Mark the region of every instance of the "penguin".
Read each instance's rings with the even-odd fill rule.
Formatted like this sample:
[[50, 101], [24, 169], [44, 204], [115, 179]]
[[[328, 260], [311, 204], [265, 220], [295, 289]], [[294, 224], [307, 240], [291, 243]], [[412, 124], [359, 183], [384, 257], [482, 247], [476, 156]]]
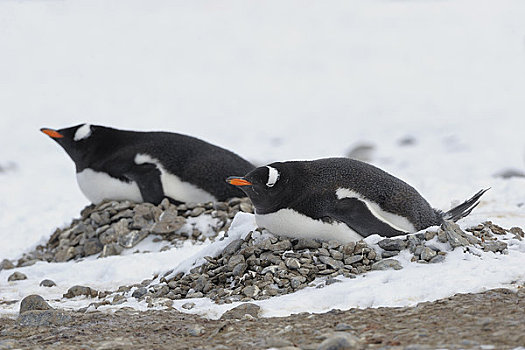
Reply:
[[278, 235], [300, 238], [335, 240], [343, 243], [354, 242], [374, 234], [386, 237], [392, 237], [416, 232], [431, 226], [439, 225], [446, 220], [456, 221], [468, 215], [479, 203], [479, 198], [488, 190], [481, 190], [468, 200], [447, 212], [435, 209], [412, 187], [403, 181], [372, 165], [357, 160], [346, 158], [328, 158], [311, 161], [299, 161], [277, 162], [254, 169], [243, 177], [233, 176], [227, 179], [228, 183], [242, 189], [254, 204], [256, 222], [258, 226]]
[[136, 202], [149, 202], [157, 205], [166, 197], [175, 203], [182, 202], [209, 202], [222, 201], [234, 197], [245, 197], [242, 191], [225, 183], [224, 179], [233, 173], [240, 175], [245, 174], [255, 168], [250, 162], [227, 150], [190, 136], [167, 132], [145, 132], [121, 130], [108, 127], [86, 123], [57, 130], [42, 127], [42, 132], [50, 137], [61, 146], [75, 163], [77, 182], [82, 192], [92, 203], [97, 204], [105, 200], [128, 200]]

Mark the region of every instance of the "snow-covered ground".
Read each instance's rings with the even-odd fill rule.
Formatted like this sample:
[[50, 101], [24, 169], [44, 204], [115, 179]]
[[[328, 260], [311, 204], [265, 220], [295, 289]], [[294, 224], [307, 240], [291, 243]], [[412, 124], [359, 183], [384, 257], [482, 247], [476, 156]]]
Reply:
[[[478, 208], [460, 223], [464, 228], [488, 219], [505, 227], [525, 225], [525, 178], [498, 179], [493, 175], [507, 169], [525, 169], [525, 4], [522, 0], [483, 2], [472, 0], [438, 1], [201, 1], [197, 2], [99, 1], [7, 1], [0, 2], [0, 131], [0, 258], [15, 258], [48, 239], [55, 227], [66, 225], [88, 203], [76, 185], [73, 163], [55, 143], [38, 131], [40, 127], [58, 128], [85, 122], [139, 130], [166, 130], [190, 134], [230, 149], [258, 164], [281, 160], [343, 156], [356, 145], [373, 144], [372, 162], [413, 185], [437, 208], [446, 209], [483, 188], [491, 187]], [[454, 294], [525, 283], [525, 247], [516, 241], [507, 255], [484, 254], [480, 257], [453, 252], [442, 265], [405, 264], [404, 270], [379, 272], [319, 289], [306, 289], [290, 295], [260, 302], [265, 315], [282, 315], [304, 311], [320, 312], [340, 308], [413, 304]], [[105, 290], [140, 281], [184, 263], [201, 249], [209, 247], [209, 243], [166, 251], [56, 264], [39, 263], [19, 270], [29, 276], [27, 281], [6, 282], [11, 271], [0, 271], [0, 301], [18, 299], [34, 292], [55, 301], [74, 283]], [[216, 318], [225, 308], [200, 299], [193, 310]], [[54, 305], [75, 308], [89, 304], [86, 299]], [[47, 289], [37, 285], [44, 278], [53, 279], [59, 286]], [[0, 313], [15, 313], [16, 305], [2, 306]], [[250, 216], [242, 216], [237, 224], [249, 228]], [[400, 141], [409, 138], [414, 141], [407, 146]]]

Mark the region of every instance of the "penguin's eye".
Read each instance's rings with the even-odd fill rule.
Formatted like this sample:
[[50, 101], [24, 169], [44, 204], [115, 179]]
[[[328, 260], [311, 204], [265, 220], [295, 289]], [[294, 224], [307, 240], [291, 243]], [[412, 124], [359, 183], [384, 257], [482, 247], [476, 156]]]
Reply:
[[79, 141], [85, 139], [87, 139], [92, 133], [92, 129], [90, 124], [84, 124], [76, 130], [74, 137], [74, 141]]
[[267, 187], [273, 187], [279, 179], [280, 175], [279, 171], [273, 167], [267, 166], [268, 170], [268, 178], [266, 184]]

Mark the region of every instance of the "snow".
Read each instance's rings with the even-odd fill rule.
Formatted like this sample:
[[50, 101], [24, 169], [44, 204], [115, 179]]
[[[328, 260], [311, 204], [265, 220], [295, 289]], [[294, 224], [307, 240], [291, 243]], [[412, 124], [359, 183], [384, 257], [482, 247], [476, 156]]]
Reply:
[[[56, 227], [66, 226], [88, 203], [76, 184], [74, 165], [59, 146], [38, 130], [44, 126], [56, 129], [83, 123], [106, 125], [125, 129], [174, 131], [192, 135], [232, 150], [260, 165], [282, 160], [343, 156], [354, 146], [373, 144], [372, 163], [413, 185], [434, 207], [447, 210], [483, 188], [491, 187], [472, 214], [459, 222], [463, 228], [489, 220], [504, 227], [525, 226], [525, 178], [502, 179], [492, 176], [507, 169], [524, 171], [525, 89], [525, 4], [519, 0], [480, 3], [474, 0], [442, 1], [301, 1], [157, 2], [103, 1], [0, 1], [0, 150], [0, 258], [14, 259], [48, 239]], [[310, 288], [289, 295], [258, 302], [265, 316], [282, 316], [303, 311], [322, 312], [338, 308], [412, 305], [460, 293], [524, 284], [525, 249], [522, 242], [512, 241], [507, 254], [451, 252], [442, 264], [421, 265], [402, 260], [404, 270], [378, 271], [320, 289]], [[1, 304], [36, 292], [57, 307], [72, 308], [87, 306], [93, 299], [61, 300], [61, 295], [76, 283], [108, 291], [173, 269], [186, 270], [204, 256], [216, 253], [229, 240], [255, 227], [252, 215], [240, 215], [225, 240], [193, 246], [187, 244], [164, 252], [149, 239], [138, 249], [152, 252], [56, 264], [40, 263], [16, 270], [28, 275], [28, 281], [6, 282], [13, 269], [0, 272], [0, 314], [15, 315], [19, 304]], [[193, 310], [178, 309], [215, 318], [236, 304], [218, 306], [205, 299], [197, 299]], [[46, 288], [37, 286], [44, 277], [54, 280], [58, 287]], [[131, 300], [121, 306], [146, 307]], [[405, 146], [401, 140], [414, 140]]]

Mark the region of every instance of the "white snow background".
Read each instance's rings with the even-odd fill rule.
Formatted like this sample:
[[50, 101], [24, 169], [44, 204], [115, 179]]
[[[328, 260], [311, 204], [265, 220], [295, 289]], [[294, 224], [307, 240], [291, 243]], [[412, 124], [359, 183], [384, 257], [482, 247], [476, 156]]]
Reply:
[[[278, 160], [305, 159], [344, 155], [356, 145], [373, 144], [372, 163], [413, 185], [433, 206], [446, 210], [483, 188], [491, 187], [473, 213], [459, 223], [465, 228], [488, 219], [504, 227], [525, 226], [525, 178], [502, 179], [493, 176], [506, 169], [525, 170], [525, 4], [522, 0], [496, 1], [459, 0], [449, 1], [224, 1], [0, 1], [0, 157], [0, 258], [14, 259], [47, 240], [57, 226], [66, 226], [88, 203], [76, 185], [73, 163], [59, 146], [38, 130], [42, 127], [60, 128], [84, 122], [138, 130], [165, 130], [189, 134], [227, 148], [260, 165]], [[525, 281], [525, 242], [510, 240], [508, 254], [450, 252], [444, 263], [425, 265], [409, 263], [407, 256], [400, 256], [404, 269], [397, 271], [377, 271], [322, 288], [308, 288], [289, 295], [258, 302], [265, 316], [283, 316], [304, 311], [323, 312], [336, 308], [412, 305], [461, 293], [522, 285]], [[55, 307], [72, 308], [87, 306], [93, 299], [59, 300], [69, 287], [79, 283], [100, 290], [112, 290], [188, 264], [220, 247], [208, 243], [161, 252], [149, 239], [138, 248], [153, 252], [63, 263], [40, 263], [16, 270], [29, 276], [26, 281], [6, 282], [13, 270], [0, 270], [0, 301], [18, 300], [32, 293], [40, 294]], [[192, 311], [215, 319], [234, 304], [218, 306], [206, 299], [198, 299]], [[238, 215], [228, 236], [237, 238], [254, 228], [253, 215]], [[0, 314], [15, 315], [20, 304], [0, 305]], [[38, 287], [44, 277], [54, 280], [58, 287]], [[147, 307], [131, 300], [121, 306]], [[401, 139], [412, 138], [411, 145], [403, 145]], [[188, 299], [173, 304], [178, 310]]]

